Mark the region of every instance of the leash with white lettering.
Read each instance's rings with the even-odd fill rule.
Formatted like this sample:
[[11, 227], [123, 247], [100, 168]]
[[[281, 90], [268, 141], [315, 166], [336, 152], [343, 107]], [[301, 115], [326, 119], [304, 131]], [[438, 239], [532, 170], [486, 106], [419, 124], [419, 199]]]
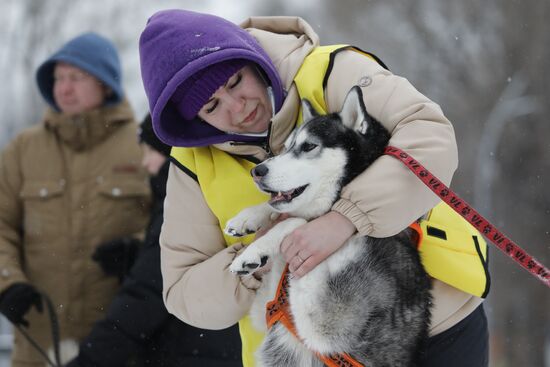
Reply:
[[438, 179], [409, 154], [396, 147], [387, 146], [384, 153], [400, 160], [427, 186], [448, 205], [482, 233], [485, 237], [513, 260], [547, 286], [550, 287], [550, 270], [530, 255], [501, 232], [492, 224]]

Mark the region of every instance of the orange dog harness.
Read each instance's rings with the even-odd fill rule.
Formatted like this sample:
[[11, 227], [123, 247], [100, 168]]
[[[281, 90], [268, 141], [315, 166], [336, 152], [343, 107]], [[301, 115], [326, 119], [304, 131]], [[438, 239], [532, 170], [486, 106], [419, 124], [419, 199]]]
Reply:
[[[295, 337], [301, 341], [297, 333], [289, 308], [288, 290], [289, 280], [289, 272], [287, 263], [280, 279], [275, 297], [272, 301], [268, 302], [266, 306], [266, 319], [267, 327], [271, 328], [275, 323], [279, 322]], [[337, 353], [329, 355], [324, 355], [315, 353], [318, 358], [328, 367], [365, 367], [350, 355], [346, 353]], [[408, 227], [412, 229], [417, 233], [417, 244], [421, 242], [422, 232], [419, 225], [415, 222]]]
[[[301, 341], [300, 337], [298, 335], [289, 309], [288, 288], [288, 280], [289, 272], [287, 264], [280, 279], [275, 298], [271, 301], [267, 303], [266, 310], [266, 320], [268, 328], [270, 328], [277, 322], [281, 322], [294, 337]], [[347, 353], [343, 353], [328, 355], [322, 355], [318, 353], [315, 353], [318, 358], [328, 367], [365, 367], [357, 361]]]

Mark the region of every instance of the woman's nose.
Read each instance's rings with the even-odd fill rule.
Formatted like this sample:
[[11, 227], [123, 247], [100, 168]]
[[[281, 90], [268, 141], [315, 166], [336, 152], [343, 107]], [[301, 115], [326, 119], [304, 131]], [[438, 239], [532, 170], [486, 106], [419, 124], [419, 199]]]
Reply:
[[227, 95], [227, 100], [228, 106], [231, 112], [236, 113], [237, 113], [241, 112], [244, 108], [245, 103], [244, 102], [244, 98], [241, 97], [237, 95], [231, 95], [229, 92]]

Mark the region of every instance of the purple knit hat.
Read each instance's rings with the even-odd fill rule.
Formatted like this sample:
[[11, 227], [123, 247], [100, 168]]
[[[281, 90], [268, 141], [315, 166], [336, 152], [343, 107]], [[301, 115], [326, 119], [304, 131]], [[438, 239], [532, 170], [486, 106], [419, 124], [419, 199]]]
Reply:
[[[279, 110], [283, 101], [284, 93], [281, 81], [272, 61], [253, 36], [238, 26], [220, 17], [183, 10], [166, 10], [154, 14], [149, 20], [140, 38], [139, 46], [142, 78], [149, 105], [155, 132], [163, 142], [171, 146], [197, 147], [230, 141], [256, 141], [257, 137], [227, 134], [195, 117], [198, 110], [214, 91], [241, 67], [249, 63], [255, 64], [264, 74], [272, 88], [275, 103], [274, 112]], [[209, 87], [196, 100], [190, 95], [204, 85]]]
[[190, 120], [196, 117], [198, 112], [220, 86], [224, 85], [230, 77], [249, 63], [245, 60], [239, 59], [228, 60], [215, 64], [209, 66], [197, 72], [189, 77], [177, 87], [171, 98], [171, 102], [175, 104], [178, 111], [184, 119]]

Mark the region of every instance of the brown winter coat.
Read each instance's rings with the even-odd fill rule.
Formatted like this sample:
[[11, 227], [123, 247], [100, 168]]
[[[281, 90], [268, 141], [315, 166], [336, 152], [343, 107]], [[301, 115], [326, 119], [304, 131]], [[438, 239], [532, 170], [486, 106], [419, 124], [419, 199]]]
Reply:
[[[98, 245], [107, 240], [122, 236], [139, 235], [146, 225], [150, 193], [146, 173], [140, 168], [141, 152], [137, 142], [136, 127], [131, 109], [126, 101], [115, 106], [100, 108], [72, 118], [50, 110], [46, 114], [43, 123], [25, 130], [6, 146], [0, 157], [0, 293], [15, 282], [28, 282], [50, 296], [58, 314], [62, 338], [81, 338], [89, 332], [94, 321], [101, 317], [118, 287], [117, 279], [105, 275], [97, 264], [91, 260], [91, 254]], [[16, 332], [12, 367], [43, 366], [45, 362], [20, 335]], [[46, 314], [38, 314], [33, 308], [27, 316], [30, 334], [46, 350], [51, 344], [50, 324]]]

